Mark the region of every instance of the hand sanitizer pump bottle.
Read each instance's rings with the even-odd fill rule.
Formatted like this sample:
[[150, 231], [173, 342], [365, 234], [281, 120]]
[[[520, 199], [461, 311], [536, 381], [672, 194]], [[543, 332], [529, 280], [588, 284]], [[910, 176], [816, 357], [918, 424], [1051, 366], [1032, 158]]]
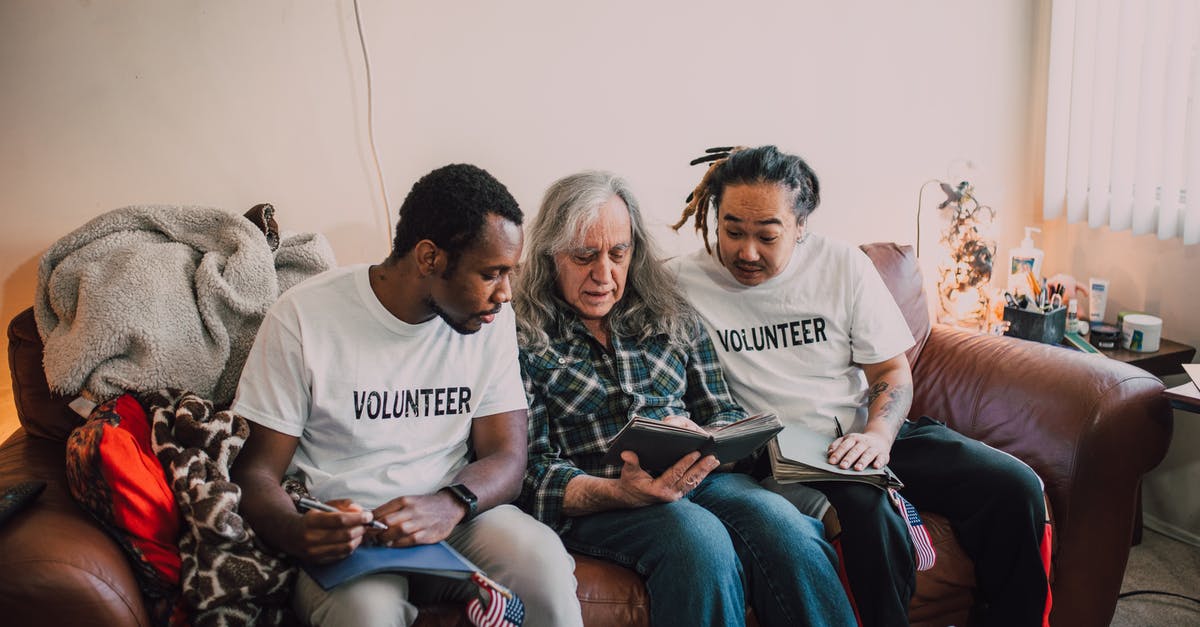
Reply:
[[1041, 249], [1035, 247], [1032, 238], [1032, 232], [1040, 232], [1040, 228], [1032, 227], [1024, 227], [1025, 235], [1019, 247], [1010, 249], [1008, 257], [1008, 270], [1007, 291], [1015, 295], [1022, 292], [1028, 291], [1028, 283], [1027, 274], [1032, 272], [1034, 279], [1041, 279], [1042, 265], [1044, 253]]

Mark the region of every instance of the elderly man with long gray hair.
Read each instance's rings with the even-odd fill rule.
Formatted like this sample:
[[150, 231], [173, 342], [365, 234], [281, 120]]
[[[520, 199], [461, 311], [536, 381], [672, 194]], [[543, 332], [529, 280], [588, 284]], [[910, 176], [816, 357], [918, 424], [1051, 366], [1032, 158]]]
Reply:
[[583, 172], [556, 181], [547, 192], [527, 242], [527, 257], [514, 289], [522, 373], [529, 402], [530, 453], [519, 504], [557, 531], [568, 548], [633, 568], [646, 579], [653, 625], [743, 625], [748, 604], [762, 625], [849, 625], [856, 621], [836, 572], [836, 555], [817, 520], [804, 515], [782, 497], [763, 488], [746, 474], [717, 470], [722, 461], [693, 451], [656, 477], [640, 466], [636, 453], [623, 451], [621, 465], [602, 462], [609, 440], [636, 415], [691, 429], [713, 428], [745, 417], [745, 411], [731, 399], [710, 339], [660, 263], [636, 199], [623, 179], [606, 172]]

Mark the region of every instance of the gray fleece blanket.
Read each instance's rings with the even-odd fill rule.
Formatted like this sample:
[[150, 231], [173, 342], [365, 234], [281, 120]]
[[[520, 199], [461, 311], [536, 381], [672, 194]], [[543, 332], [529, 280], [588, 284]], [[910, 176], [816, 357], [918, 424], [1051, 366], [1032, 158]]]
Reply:
[[231, 403], [241, 371], [264, 313], [285, 289], [335, 265], [331, 247], [321, 234], [287, 235], [273, 253], [262, 232], [246, 218], [209, 206], [127, 206], [101, 215], [55, 243], [41, 258], [34, 307], [38, 329], [45, 346], [44, 367], [51, 390], [66, 395], [83, 394], [98, 402], [127, 392], [149, 392], [164, 388], [188, 389], [222, 407]]

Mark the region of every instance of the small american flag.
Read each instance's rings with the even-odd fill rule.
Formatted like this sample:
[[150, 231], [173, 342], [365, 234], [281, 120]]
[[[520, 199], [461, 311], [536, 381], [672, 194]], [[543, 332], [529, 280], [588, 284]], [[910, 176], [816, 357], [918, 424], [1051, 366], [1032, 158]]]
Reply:
[[936, 555], [929, 535], [915, 507], [900, 495], [896, 489], [889, 487], [888, 492], [894, 505], [903, 518], [914, 545], [917, 559], [916, 570], [923, 571], [931, 569], [936, 561]]
[[474, 573], [471, 580], [481, 588], [481, 598], [472, 599], [468, 604], [467, 611], [469, 620], [478, 627], [519, 627], [523, 622], [525, 614], [523, 603], [515, 594], [480, 573]]

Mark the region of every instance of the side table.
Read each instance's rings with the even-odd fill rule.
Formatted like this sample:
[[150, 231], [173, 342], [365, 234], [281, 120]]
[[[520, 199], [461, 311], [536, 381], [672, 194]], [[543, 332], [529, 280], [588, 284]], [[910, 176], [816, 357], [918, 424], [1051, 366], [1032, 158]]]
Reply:
[[[1120, 348], [1110, 349], [1101, 349], [1100, 353], [1110, 358], [1137, 366], [1158, 377], [1184, 373], [1183, 364], [1191, 363], [1196, 353], [1195, 347], [1163, 338], [1158, 351], [1150, 352], [1135, 352]], [[1132, 544], [1137, 546], [1141, 542], [1143, 529], [1142, 510], [1139, 506], [1134, 524]], [[1141, 491], [1139, 486], [1137, 498], [1141, 502]], [[1172, 398], [1172, 406], [1179, 407]], [[1189, 411], [1200, 411], [1195, 408]]]
[[1193, 381], [1188, 381], [1178, 386], [1164, 390], [1164, 396], [1166, 396], [1174, 409], [1200, 414], [1200, 389]]
[[1100, 349], [1100, 353], [1110, 358], [1137, 366], [1158, 377], [1183, 373], [1182, 364], [1191, 363], [1196, 353], [1196, 347], [1191, 346], [1163, 338], [1160, 342], [1160, 350], [1153, 352], [1135, 352], [1119, 348], [1113, 349]]

